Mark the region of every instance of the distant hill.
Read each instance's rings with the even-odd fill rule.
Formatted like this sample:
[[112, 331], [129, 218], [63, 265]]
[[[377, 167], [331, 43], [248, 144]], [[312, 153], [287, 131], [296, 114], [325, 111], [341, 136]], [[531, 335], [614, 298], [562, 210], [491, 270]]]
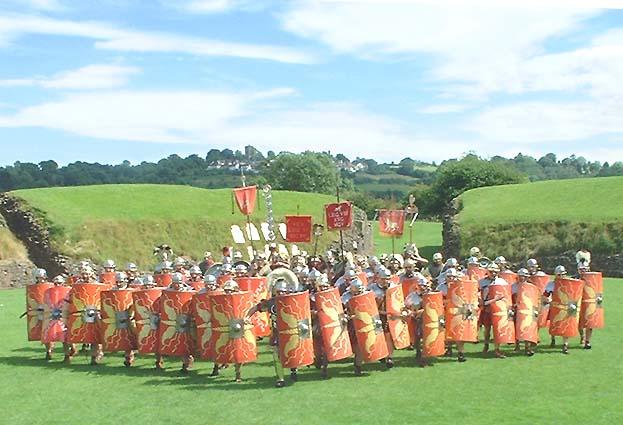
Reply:
[[[132, 260], [144, 268], [153, 265], [156, 261], [152, 254], [153, 246], [168, 243], [176, 253], [200, 259], [204, 251], [211, 250], [218, 259], [221, 247], [233, 244], [229, 228], [233, 224], [244, 225], [245, 219], [236, 207], [233, 215], [231, 189], [210, 190], [186, 186], [138, 184], [134, 185], [105, 185], [18, 190], [11, 193], [27, 202], [30, 207], [47, 222], [51, 232], [52, 243], [62, 252], [74, 258], [89, 258], [98, 262], [111, 257], [121, 264]], [[273, 191], [273, 203], [275, 219], [280, 222], [285, 214], [308, 214], [314, 216], [315, 222], [322, 222], [324, 204], [331, 202], [336, 198], [327, 195], [281, 191]], [[266, 220], [266, 211], [263, 198], [252, 217], [252, 222], [257, 226]], [[319, 246], [327, 245], [335, 235], [324, 235]], [[263, 248], [265, 241], [255, 243]], [[304, 249], [313, 247], [300, 245]]]
[[623, 177], [608, 177], [606, 178], [557, 180], [523, 184], [486, 187], [470, 190], [459, 197], [462, 208], [456, 218], [460, 228], [461, 252], [464, 256], [471, 245], [478, 245], [486, 255], [503, 255], [517, 259], [538, 256], [556, 255], [566, 251], [574, 251], [581, 247], [587, 248], [595, 254], [610, 255], [623, 252]]

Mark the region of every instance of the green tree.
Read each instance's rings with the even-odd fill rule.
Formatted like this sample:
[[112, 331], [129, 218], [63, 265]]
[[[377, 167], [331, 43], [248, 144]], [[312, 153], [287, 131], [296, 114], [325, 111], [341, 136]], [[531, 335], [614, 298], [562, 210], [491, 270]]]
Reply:
[[283, 153], [278, 155], [270, 164], [265, 167], [263, 174], [274, 189], [289, 190], [306, 192], [333, 193], [338, 182], [338, 173], [331, 157], [326, 154], [311, 152], [308, 151], [301, 154]]
[[474, 155], [469, 155], [458, 161], [449, 161], [441, 165], [437, 171], [436, 177], [427, 194], [428, 200], [426, 207], [432, 214], [441, 214], [445, 211], [452, 199], [467, 190], [479, 187], [527, 182], [526, 176], [518, 171], [512, 166], [486, 161]]

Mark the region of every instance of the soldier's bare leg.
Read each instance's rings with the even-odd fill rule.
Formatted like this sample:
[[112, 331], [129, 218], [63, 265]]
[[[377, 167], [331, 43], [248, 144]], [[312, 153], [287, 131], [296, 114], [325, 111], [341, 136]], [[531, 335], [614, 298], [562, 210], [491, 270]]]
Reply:
[[495, 354], [496, 358], [504, 358], [506, 357], [504, 353], [501, 350], [500, 344], [496, 343], [494, 343], [495, 350]]
[[192, 355], [188, 354], [183, 357], [183, 361], [182, 365], [181, 372], [185, 374], [188, 373], [189, 369], [191, 368], [194, 361], [194, 357]]
[[582, 345], [586, 344], [585, 343], [585, 335], [584, 330], [585, 329], [581, 328], [579, 329], [580, 343]]
[[298, 376], [297, 375], [298, 369], [296, 368], [291, 368], [290, 371], [290, 376], [292, 381], [295, 382], [298, 380]]
[[460, 341], [458, 341], [456, 342], [458, 354], [458, 362], [465, 362], [466, 360], [464, 353], [464, 342]]
[[127, 350], [125, 353], [125, 358], [124, 365], [127, 367], [131, 367], [134, 362], [135, 356], [133, 350]]
[[593, 330], [592, 328], [586, 328], [585, 331], [584, 345], [584, 349], [592, 349], [591, 342]]
[[554, 348], [556, 344], [555, 337], [553, 336], [551, 336], [551, 340], [550, 345], [551, 348]]
[[272, 351], [274, 366], [276, 378], [277, 378], [275, 386], [279, 388], [285, 386], [284, 373], [283, 367], [279, 358], [278, 347], [273, 345]]
[[569, 354], [568, 345], [568, 337], [562, 337], [563, 343], [561, 352], [564, 354]]
[[101, 360], [103, 357], [102, 345], [100, 344], [91, 344], [91, 360], [90, 364], [93, 366], [98, 365]]
[[389, 332], [384, 332], [385, 336], [386, 343], [388, 348], [388, 356], [386, 359], [386, 365], [387, 369], [393, 368], [394, 365], [393, 358], [392, 359], [394, 349], [393, 345], [393, 341]]
[[76, 352], [74, 344], [64, 343], [63, 344], [64, 358], [64, 362], [68, 364], [72, 362], [71, 361]]
[[54, 343], [46, 343], [45, 345], [46, 349], [46, 353], [45, 360], [49, 361], [50, 360], [52, 359], [52, 355], [54, 346]]
[[162, 355], [160, 354], [156, 354], [155, 367], [158, 370], [160, 370], [164, 368], [164, 364]]
[[321, 375], [323, 379], [327, 379], [328, 377], [328, 362], [327, 357], [323, 352], [321, 355], [321, 361], [320, 359], [321, 369]]
[[235, 382], [239, 383], [242, 382], [241, 375], [241, 365], [240, 363], [236, 363], [235, 366]]
[[212, 371], [210, 376], [214, 376], [212, 377], [218, 376], [220, 372], [219, 371], [220, 368], [217, 362], [214, 362], [213, 370]]
[[452, 342], [447, 342], [446, 345], [446, 350], [444, 354], [445, 357], [449, 357], [452, 356]]
[[491, 327], [489, 326], [484, 326], [484, 340], [483, 353], [487, 353], [489, 351], [490, 335], [491, 331]]
[[354, 348], [354, 373], [357, 377], [362, 375], [362, 362], [361, 358], [362, 358], [359, 348], [356, 344], [353, 348]]

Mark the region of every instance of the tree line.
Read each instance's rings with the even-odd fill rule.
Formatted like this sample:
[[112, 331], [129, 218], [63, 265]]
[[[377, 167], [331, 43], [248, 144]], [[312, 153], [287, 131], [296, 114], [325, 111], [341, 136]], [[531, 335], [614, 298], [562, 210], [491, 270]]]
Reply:
[[[335, 193], [338, 186], [344, 197], [350, 199], [372, 217], [377, 209], [404, 205], [409, 194], [414, 194], [422, 215], [432, 217], [442, 215], [450, 200], [464, 191], [476, 187], [543, 180], [623, 175], [623, 162], [608, 163], [592, 162], [574, 155], [560, 160], [552, 152], [538, 159], [520, 154], [513, 158], [495, 157], [484, 159], [470, 153], [461, 158], [443, 161], [440, 165], [404, 158], [398, 163], [378, 163], [374, 159], [358, 158], [351, 160], [342, 154], [332, 155], [327, 152], [304, 152], [299, 154], [284, 152], [277, 154], [271, 151], [264, 155], [252, 146], [247, 146], [244, 152], [239, 151], [211, 149], [204, 158], [195, 154], [184, 158], [174, 154], [155, 162], [144, 162], [134, 165], [127, 161], [114, 165], [77, 161], [61, 167], [53, 159], [37, 163], [19, 162], [0, 168], [0, 191], [44, 187], [132, 183], [176, 184], [208, 188], [236, 187], [240, 185], [241, 168], [246, 175], [248, 184], [271, 184], [274, 189], [324, 193]], [[372, 182], [383, 185], [389, 195], [366, 190], [364, 186]], [[392, 191], [392, 185], [406, 189]]]

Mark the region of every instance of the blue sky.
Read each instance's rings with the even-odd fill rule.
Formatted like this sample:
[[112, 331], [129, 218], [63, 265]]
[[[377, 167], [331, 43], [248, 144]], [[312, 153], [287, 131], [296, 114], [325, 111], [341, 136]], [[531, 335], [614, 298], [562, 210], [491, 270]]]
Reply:
[[556, 153], [560, 158], [572, 154], [603, 161], [623, 160], [623, 10], [621, 1], [510, 1], [476, 0], [471, 2], [447, 0], [396, 1], [354, 0], [332, 1], [164, 0], [0, 0], [0, 165], [53, 159], [62, 164], [78, 160], [110, 163], [152, 161], [172, 153], [204, 155], [211, 148], [241, 149], [249, 143], [264, 151], [323, 150], [390, 161], [406, 157], [435, 162], [473, 151], [483, 156]]

